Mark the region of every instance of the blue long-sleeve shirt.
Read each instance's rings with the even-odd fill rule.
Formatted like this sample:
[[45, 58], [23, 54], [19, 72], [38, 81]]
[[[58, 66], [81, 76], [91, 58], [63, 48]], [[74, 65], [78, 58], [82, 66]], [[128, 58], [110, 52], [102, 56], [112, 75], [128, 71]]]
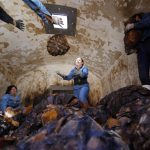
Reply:
[[71, 70], [69, 74], [64, 77], [64, 80], [69, 80], [73, 79], [74, 81], [74, 89], [76, 89], [84, 86], [88, 86], [87, 77], [88, 79], [88, 68], [84, 66], [81, 68], [80, 67], [80, 71], [79, 69], [78, 71], [76, 67]]
[[138, 22], [134, 24], [134, 28], [138, 30], [143, 30], [144, 31], [142, 36], [141, 41], [143, 41], [148, 38], [150, 37], [150, 13], [145, 13], [142, 17], [142, 19]]
[[45, 14], [49, 15], [50, 17], [52, 15], [41, 2], [40, 0], [23, 0], [31, 9], [37, 13], [37, 15], [39, 15], [44, 22], [47, 23], [48, 23], [48, 21], [45, 16]]
[[7, 107], [18, 108], [16, 107], [21, 107], [21, 103], [20, 96], [16, 95], [18, 96], [13, 96], [10, 94], [5, 94], [2, 98], [1, 105], [0, 103], [0, 108], [2, 111], [4, 113]]

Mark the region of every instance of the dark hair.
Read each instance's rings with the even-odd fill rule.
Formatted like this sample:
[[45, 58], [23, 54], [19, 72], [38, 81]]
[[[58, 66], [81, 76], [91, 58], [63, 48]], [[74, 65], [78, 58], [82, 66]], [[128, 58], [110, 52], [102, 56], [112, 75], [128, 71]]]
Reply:
[[83, 58], [80, 57], [83, 63], [84, 63], [84, 62]]
[[82, 63], [82, 67], [84, 65], [84, 61], [83, 58], [79, 57], [81, 60], [83, 64]]
[[8, 86], [6, 91], [5, 94], [10, 94], [10, 92], [13, 87], [16, 88], [17, 91], [17, 87], [15, 85], [11, 85], [9, 86]]

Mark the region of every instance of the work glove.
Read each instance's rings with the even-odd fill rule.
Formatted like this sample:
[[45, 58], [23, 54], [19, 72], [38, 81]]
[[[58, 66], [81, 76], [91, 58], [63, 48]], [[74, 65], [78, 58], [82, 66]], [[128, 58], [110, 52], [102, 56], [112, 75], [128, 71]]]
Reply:
[[52, 16], [53, 23], [57, 25], [64, 25], [63, 22], [62, 18], [60, 18], [56, 16]]
[[134, 24], [132, 23], [128, 24], [127, 24], [125, 28], [125, 32], [127, 32], [132, 29], [134, 28]]
[[16, 20], [15, 22], [15, 26], [19, 29], [23, 31], [24, 31], [24, 25], [23, 20]]
[[56, 72], [57, 74], [58, 75], [64, 79], [65, 77], [65, 75], [60, 73], [61, 72]]

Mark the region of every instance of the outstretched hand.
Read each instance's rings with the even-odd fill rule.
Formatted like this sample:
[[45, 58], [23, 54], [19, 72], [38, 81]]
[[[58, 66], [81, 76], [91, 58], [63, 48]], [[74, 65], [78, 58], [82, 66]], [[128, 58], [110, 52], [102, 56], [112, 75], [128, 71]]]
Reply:
[[62, 27], [62, 25], [64, 25], [62, 18], [55, 16], [50, 16], [46, 14], [45, 15], [46, 19], [50, 22], [48, 23], [52, 23], [58, 25]]
[[56, 16], [52, 16], [53, 23], [57, 25], [64, 25], [63, 22], [62, 18]]
[[15, 23], [16, 21], [16, 25], [15, 26], [19, 29], [23, 31], [24, 31], [24, 25], [23, 20], [16, 20]]
[[61, 72], [56, 72], [57, 74], [58, 75], [63, 78], [65, 77], [65, 75], [60, 73]]

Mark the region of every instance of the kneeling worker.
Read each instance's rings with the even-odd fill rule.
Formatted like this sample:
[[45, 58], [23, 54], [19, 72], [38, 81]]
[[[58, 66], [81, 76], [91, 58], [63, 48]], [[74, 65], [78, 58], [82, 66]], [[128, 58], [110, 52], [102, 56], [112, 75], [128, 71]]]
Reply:
[[70, 71], [71, 72], [67, 75], [62, 74], [58, 72], [56, 73], [63, 78], [65, 80], [69, 80], [73, 79], [74, 81], [73, 92], [74, 90], [74, 96], [83, 104], [83, 108], [86, 110], [88, 107], [88, 99], [89, 89], [89, 85], [87, 80], [88, 76], [88, 68], [84, 66], [84, 60], [80, 57], [75, 60], [75, 67]]
[[[20, 98], [17, 94], [17, 87], [14, 85], [9, 85], [7, 89], [4, 96], [3, 95], [2, 100], [0, 105], [0, 109], [4, 115], [5, 119], [7, 119], [7, 120], [12, 122], [12, 120], [16, 125], [14, 126], [16, 126], [20, 125], [16, 122], [14, 122], [12, 118], [17, 115], [21, 113], [22, 111], [22, 106]], [[10, 119], [8, 119], [9, 117]]]

